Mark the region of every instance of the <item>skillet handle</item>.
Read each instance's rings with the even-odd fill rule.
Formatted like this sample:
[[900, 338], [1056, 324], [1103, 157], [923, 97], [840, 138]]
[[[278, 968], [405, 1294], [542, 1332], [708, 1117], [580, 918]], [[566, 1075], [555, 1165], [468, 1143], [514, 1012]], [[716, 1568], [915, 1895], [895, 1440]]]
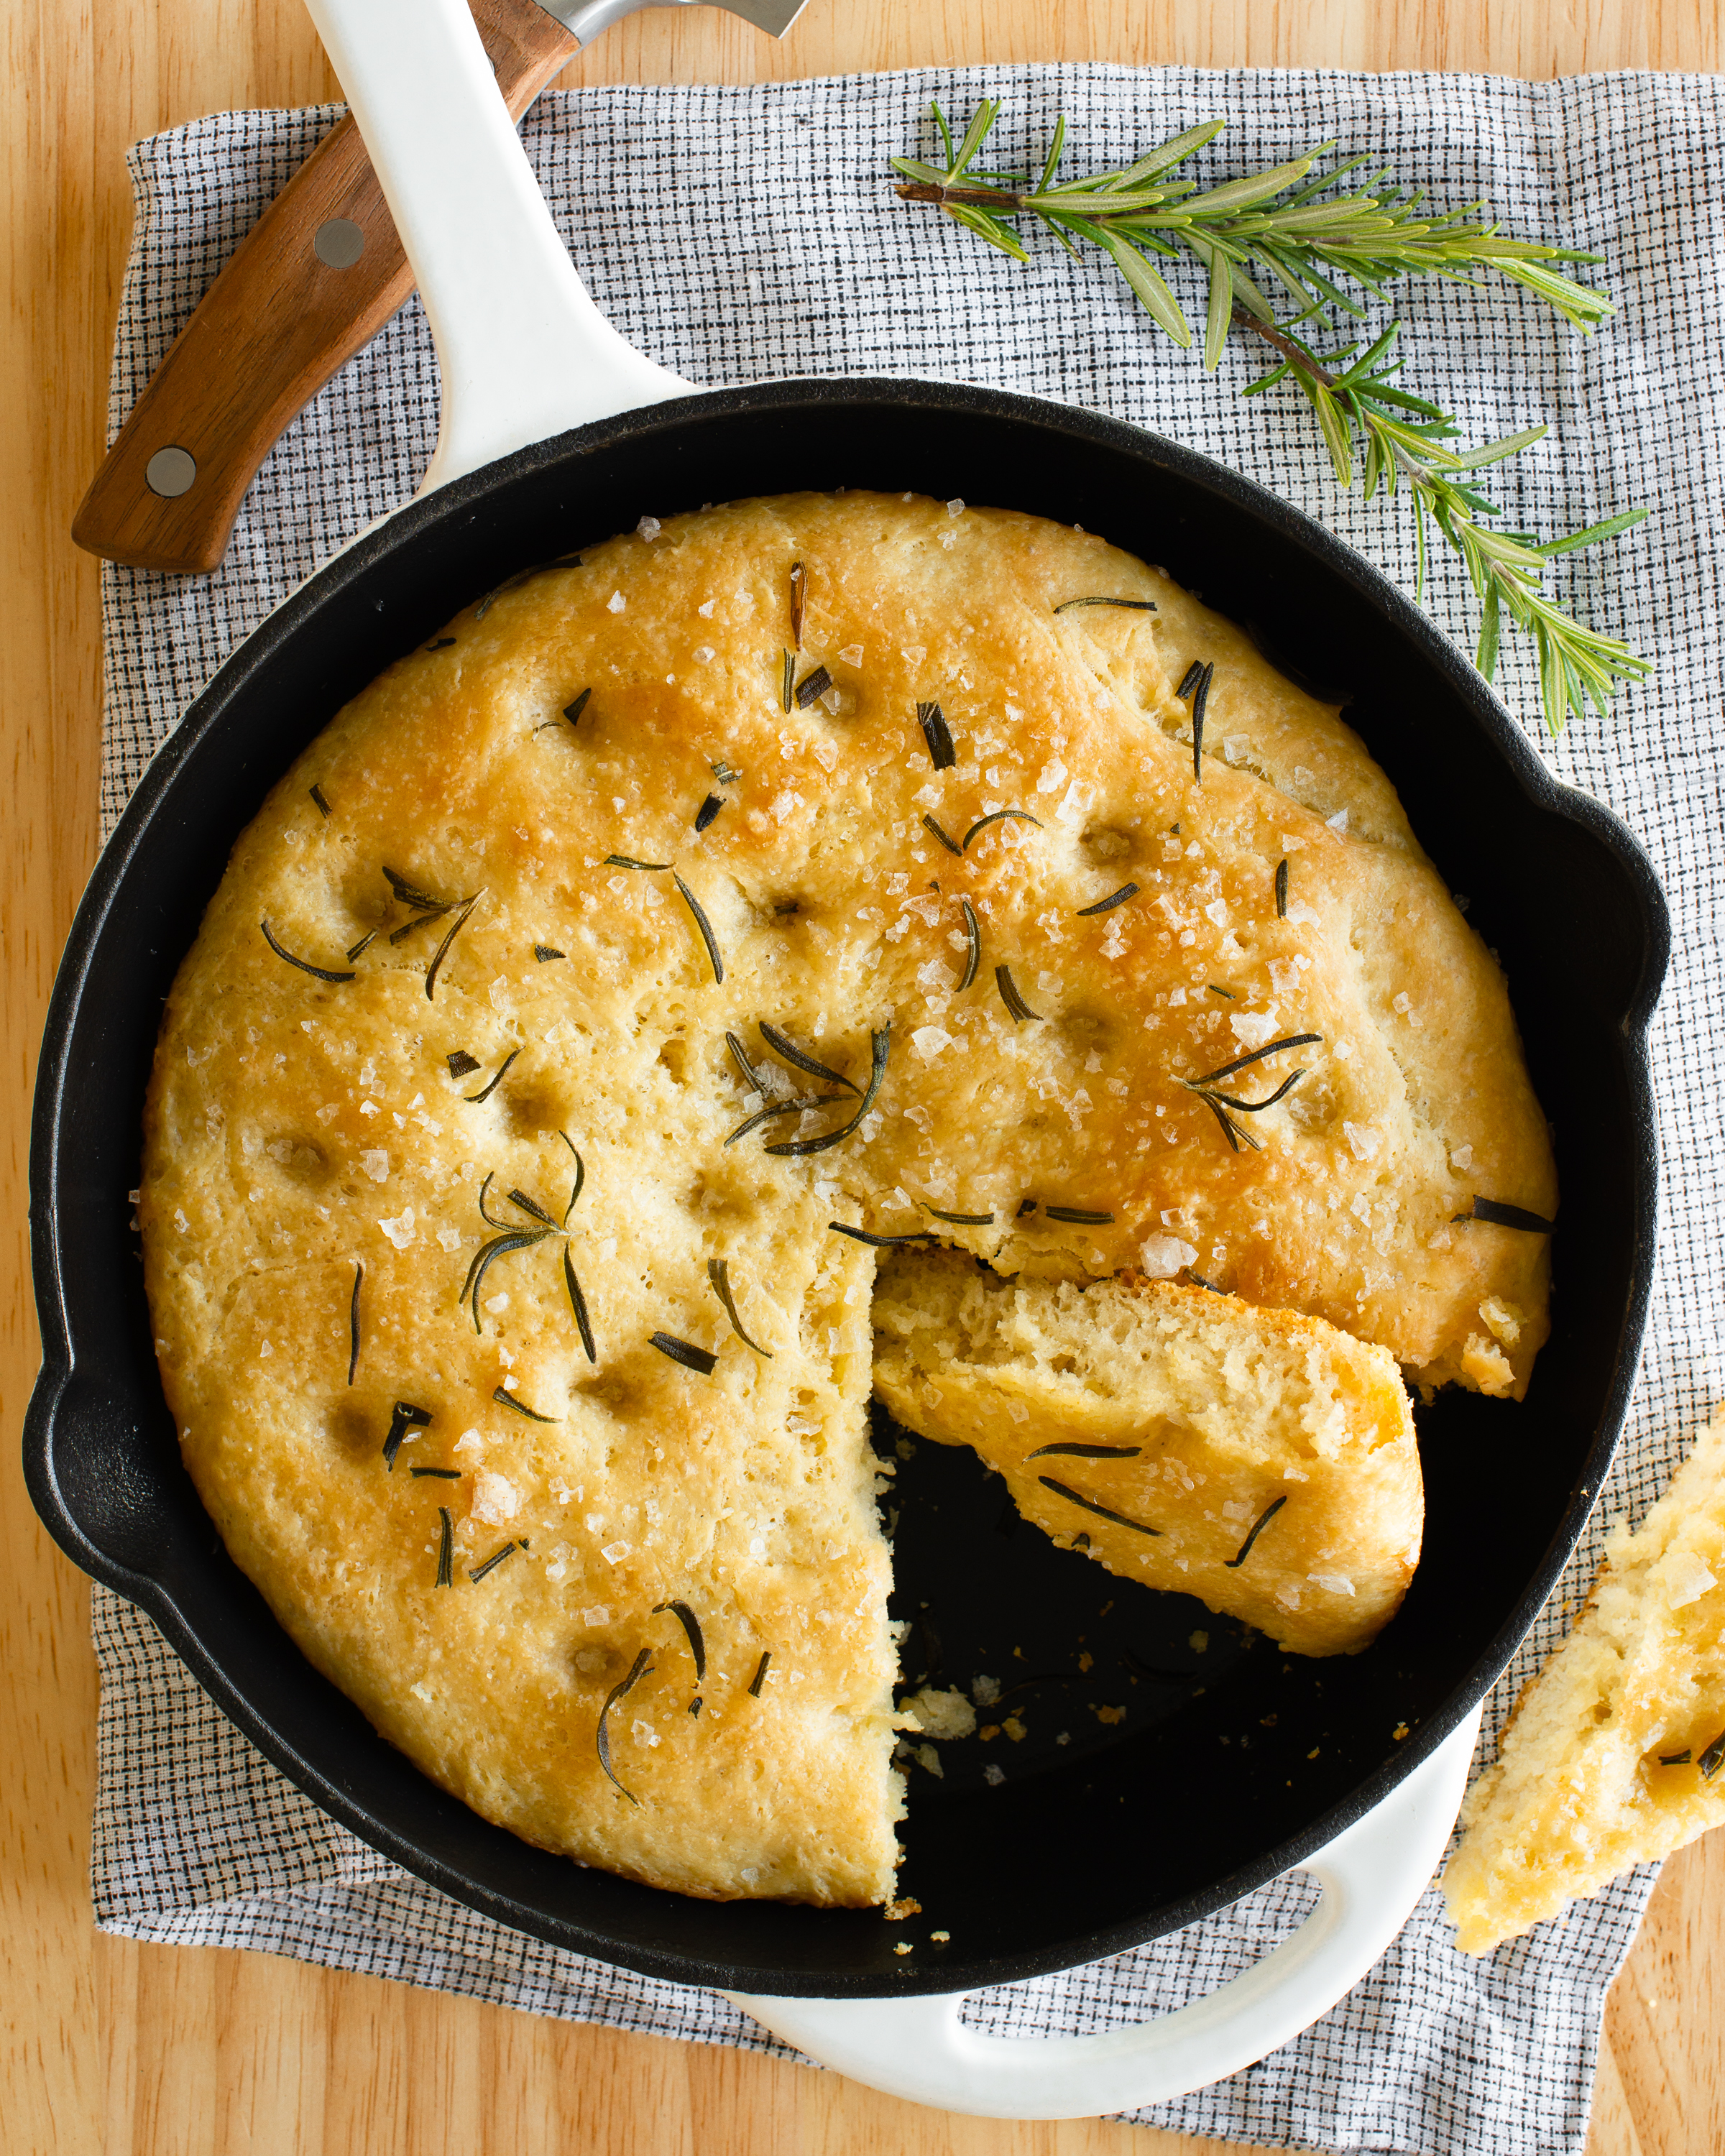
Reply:
[[418, 490], [425, 494], [525, 445], [624, 411], [690, 393], [691, 386], [635, 351], [606, 322], [585, 290], [556, 228], [496, 85], [465, 0], [306, 0], [311, 15], [352, 108], [426, 307], [439, 360], [443, 398], [438, 446]]
[[725, 1994], [786, 2042], [860, 2082], [924, 2105], [971, 2115], [1020, 2119], [1057, 2119], [1111, 2114], [1169, 2100], [1226, 2077], [1288, 2042], [1328, 2011], [1377, 1962], [1404, 1925], [1439, 1862], [1459, 1810], [1480, 1722], [1476, 1711], [1380, 1804], [1299, 1866], [1320, 1881], [1322, 1897], [1298, 1932], [1219, 1990], [1150, 2021], [1095, 2035], [1044, 2040], [986, 2035], [962, 2021], [963, 1992], [863, 2002]]

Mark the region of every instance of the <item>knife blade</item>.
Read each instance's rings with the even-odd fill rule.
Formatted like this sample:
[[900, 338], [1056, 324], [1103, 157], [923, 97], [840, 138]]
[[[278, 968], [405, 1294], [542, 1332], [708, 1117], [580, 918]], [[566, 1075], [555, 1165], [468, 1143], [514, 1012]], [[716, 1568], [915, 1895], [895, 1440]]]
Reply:
[[[341, 367], [370, 341], [410, 295], [413, 279], [361, 138], [350, 116], [326, 134], [229, 257], [135, 403], [76, 512], [71, 536], [85, 550], [132, 567], [181, 574], [208, 574], [221, 563], [245, 493], [281, 433]], [[640, 8], [710, 4], [711, 0], [468, 0], [510, 114], [517, 120], [574, 54], [617, 20]], [[776, 37], [786, 34], [808, 0], [716, 0], [716, 3]]]

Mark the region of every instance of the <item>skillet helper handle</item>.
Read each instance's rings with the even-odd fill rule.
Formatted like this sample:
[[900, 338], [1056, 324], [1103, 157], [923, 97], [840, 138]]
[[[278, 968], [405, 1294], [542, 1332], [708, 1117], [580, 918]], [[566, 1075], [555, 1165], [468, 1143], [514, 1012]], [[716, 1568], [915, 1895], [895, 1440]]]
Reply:
[[438, 357], [441, 388], [439, 444], [418, 492], [422, 495], [527, 445], [617, 413], [690, 393], [691, 386], [634, 350], [606, 321], [583, 286], [491, 77], [477, 31], [461, 0], [306, 0], [310, 13], [352, 108], [420, 290]]
[[1297, 1933], [1217, 1991], [1147, 2022], [1084, 2037], [1019, 2039], [988, 2035], [961, 2020], [962, 1992], [881, 2000], [819, 2000], [725, 1994], [787, 2043], [861, 2083], [930, 2107], [972, 2115], [1019, 2119], [1060, 2119], [1124, 2112], [1177, 2097], [1232, 2075], [1291, 2040], [1327, 2011], [1374, 1965], [1402, 1928], [1440, 1859], [1458, 1811], [1480, 1724], [1476, 1711], [1382, 1803], [1299, 1866], [1321, 1884], [1322, 1897]]
[[[359, 130], [350, 114], [323, 138], [228, 260], [133, 407], [76, 513], [72, 537], [88, 552], [136, 567], [184, 574], [208, 574], [220, 564], [244, 494], [282, 431], [345, 362], [362, 348], [407, 300], [415, 282]], [[511, 118], [517, 119], [578, 49], [577, 38], [533, 0], [470, 0], [474, 21]]]

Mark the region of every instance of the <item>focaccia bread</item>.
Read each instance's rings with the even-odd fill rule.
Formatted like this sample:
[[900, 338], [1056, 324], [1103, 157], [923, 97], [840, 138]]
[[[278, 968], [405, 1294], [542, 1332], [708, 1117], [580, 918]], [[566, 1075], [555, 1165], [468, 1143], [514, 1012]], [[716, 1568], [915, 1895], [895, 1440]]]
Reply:
[[1636, 1532], [1620, 1525], [1608, 1540], [1605, 1563], [1576, 1628], [1522, 1694], [1494, 1762], [1470, 1791], [1462, 1812], [1466, 1831], [1445, 1871], [1443, 1885], [1461, 1948], [1479, 1955], [1523, 1933], [1639, 1862], [1660, 1860], [1725, 1820], [1725, 1410], [1720, 1410]]
[[1204, 1289], [1122, 1276], [1086, 1287], [1041, 1279], [1007, 1282], [955, 1254], [893, 1256], [883, 1269], [874, 1303], [875, 1391], [900, 1423], [933, 1440], [969, 1445], [1004, 1477], [1019, 1510], [1062, 1543], [1147, 1586], [1195, 1594], [1217, 1612], [1244, 1619], [1292, 1651], [1315, 1656], [1359, 1651], [1396, 1611], [1420, 1558], [1424, 1491], [1409, 1402], [1393, 1358], [1315, 1318], [1257, 1309]]
[[[160, 1360], [190, 1471], [231, 1546], [292, 1635], [426, 1770], [536, 1841], [688, 1891], [868, 1902], [890, 1891], [896, 1805], [886, 1548], [869, 1499], [867, 1254], [838, 1229], [939, 1235], [1009, 1274], [1081, 1280], [1191, 1267], [1252, 1303], [1303, 1310], [1389, 1350], [1416, 1378], [1519, 1394], [1547, 1325], [1544, 1235], [1472, 1216], [1476, 1198], [1551, 1215], [1553, 1166], [1499, 972], [1410, 837], [1393, 792], [1350, 731], [1160, 574], [1089, 534], [963, 504], [850, 494], [739, 503], [665, 521], [511, 581], [391, 666], [300, 757], [243, 836], [167, 1005], [148, 1102], [141, 1219]], [[709, 1662], [697, 1717], [688, 1613]]]

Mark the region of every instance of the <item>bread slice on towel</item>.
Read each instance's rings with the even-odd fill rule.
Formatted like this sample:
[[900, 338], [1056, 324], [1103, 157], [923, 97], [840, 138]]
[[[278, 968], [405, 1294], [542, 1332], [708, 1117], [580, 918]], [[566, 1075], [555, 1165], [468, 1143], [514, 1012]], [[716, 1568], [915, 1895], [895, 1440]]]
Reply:
[[1218, 1612], [1246, 1620], [1291, 1650], [1317, 1656], [1359, 1650], [1399, 1607], [1420, 1555], [1424, 1496], [1409, 1402], [1393, 1357], [1312, 1317], [1255, 1307], [1232, 1296], [1126, 1275], [1086, 1286], [1040, 1277], [1006, 1282], [963, 1255], [895, 1255], [882, 1266], [874, 1308], [876, 1394], [906, 1426], [940, 1442], [968, 1443], [1005, 1477], [1020, 1512], [1061, 1543], [1149, 1587], [1194, 1594]]
[[1661, 1859], [1725, 1819], [1725, 1409], [1721, 1410], [1636, 1533], [1620, 1526], [1608, 1540], [1606, 1560], [1579, 1624], [1520, 1697], [1495, 1762], [1471, 1790], [1462, 1814], [1467, 1830], [1445, 1874], [1444, 1887], [1461, 1948], [1479, 1955], [1523, 1933], [1640, 1861]]

